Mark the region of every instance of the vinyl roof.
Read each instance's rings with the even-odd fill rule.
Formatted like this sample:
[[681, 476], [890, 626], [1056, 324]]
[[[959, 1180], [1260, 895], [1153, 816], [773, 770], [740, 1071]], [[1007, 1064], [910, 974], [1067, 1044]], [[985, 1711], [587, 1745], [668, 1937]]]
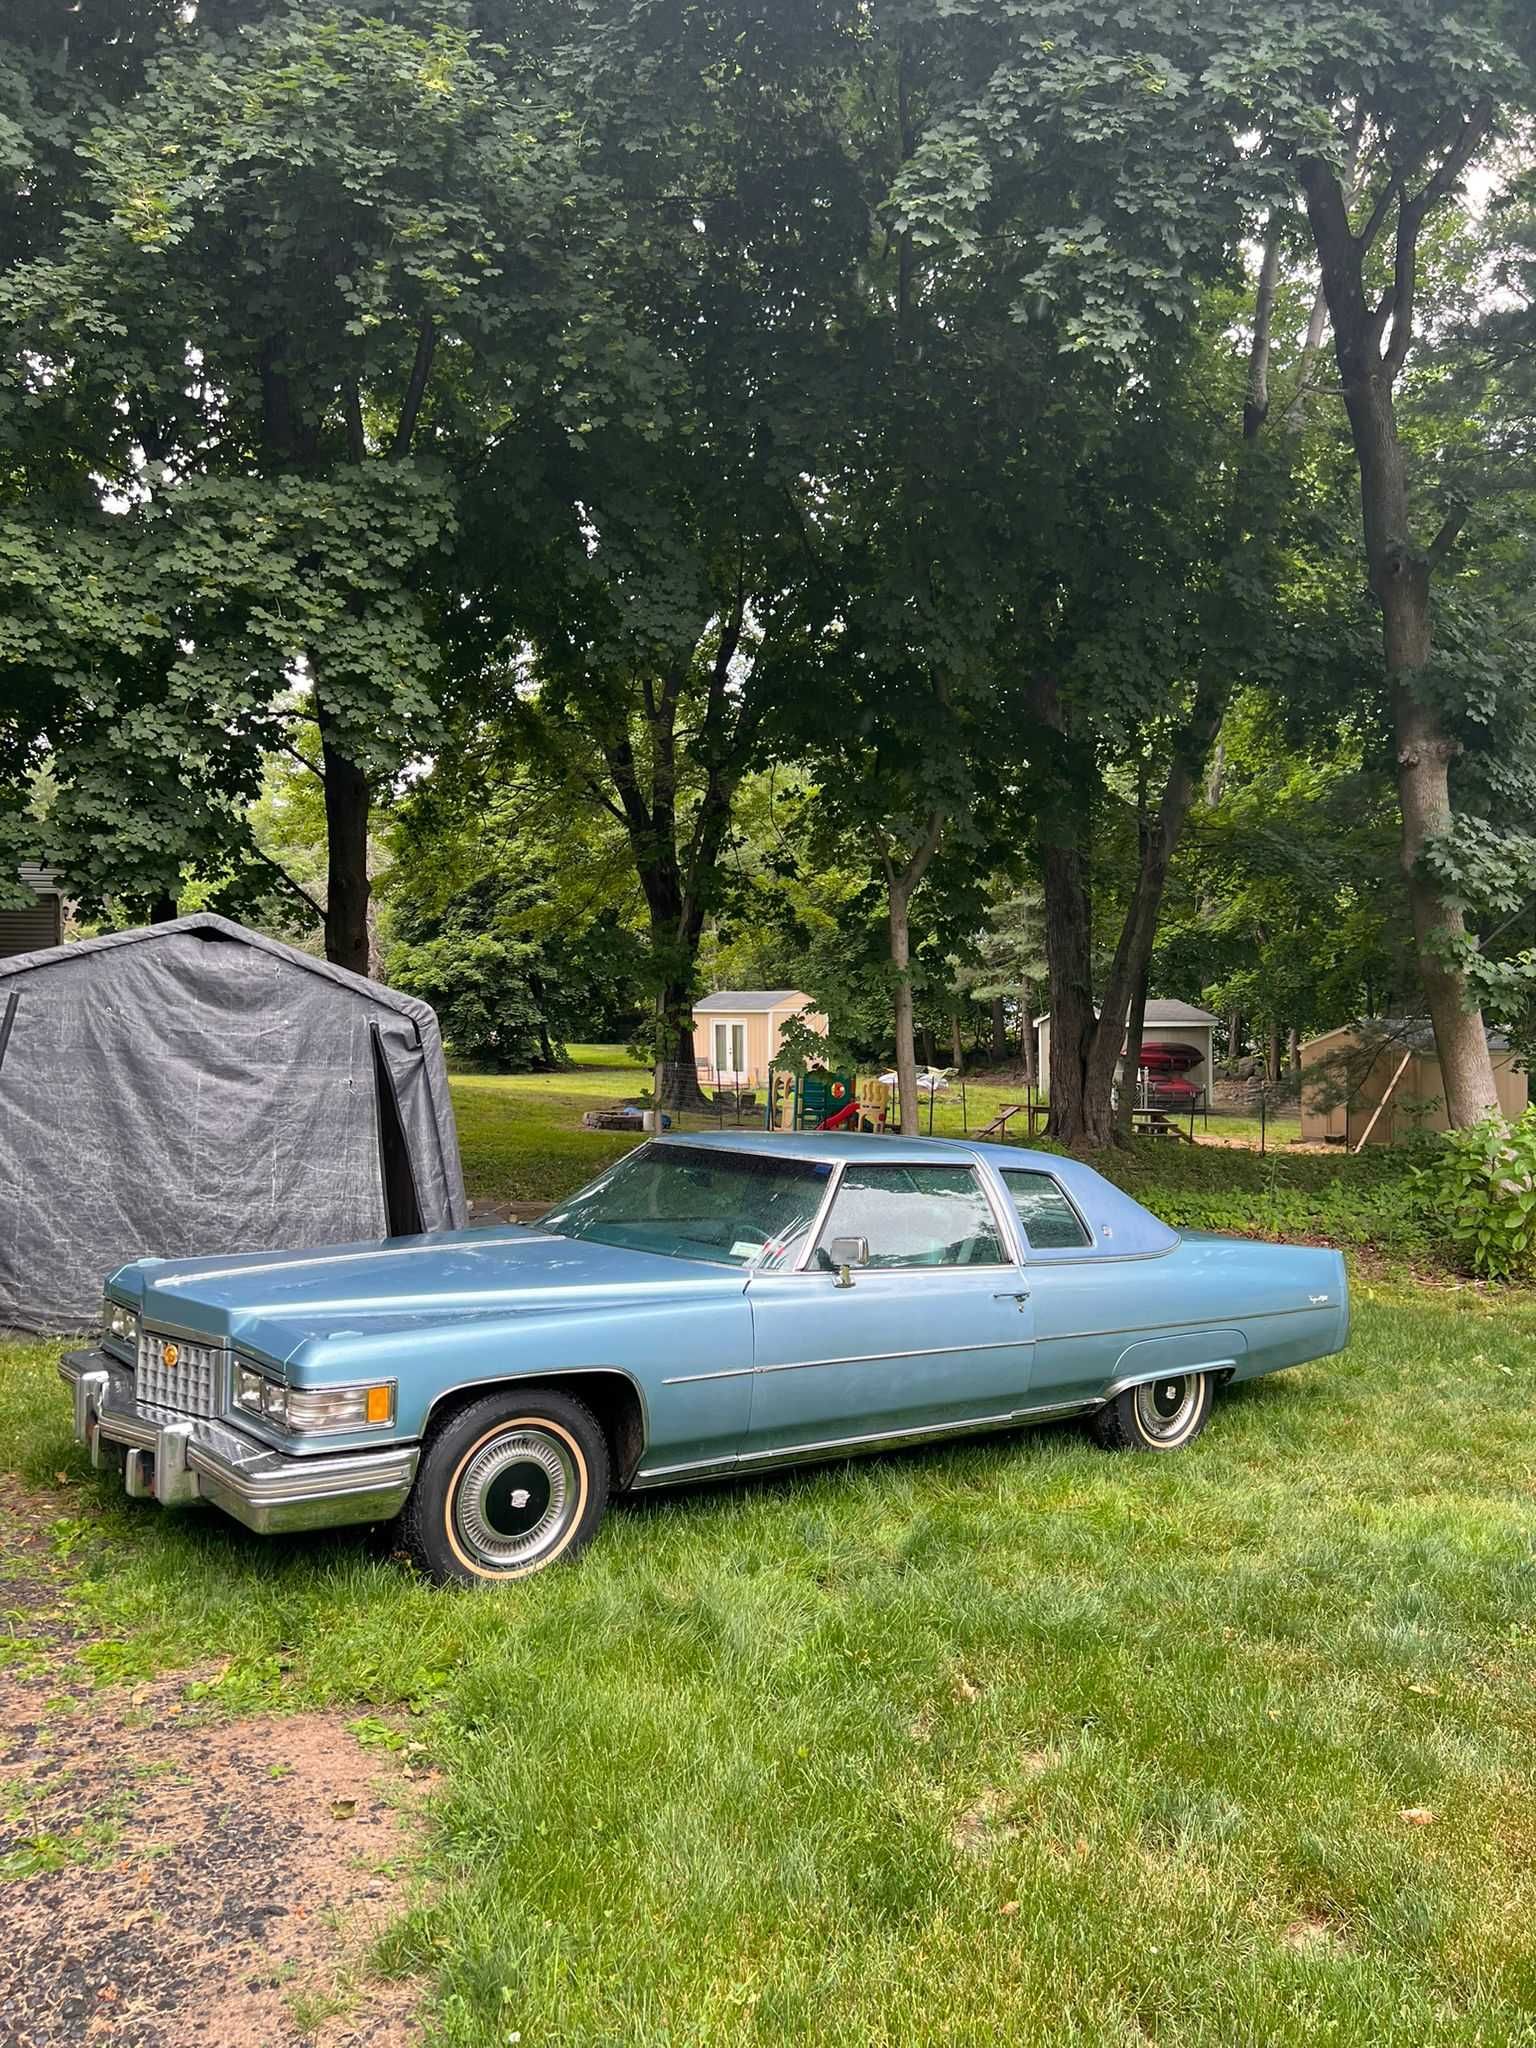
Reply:
[[810, 1131], [793, 1133], [724, 1131], [703, 1133], [671, 1133], [651, 1141], [665, 1148], [701, 1147], [717, 1151], [763, 1153], [821, 1163], [954, 1164], [985, 1162], [993, 1168], [1046, 1172], [1061, 1184], [1093, 1231], [1094, 1244], [1062, 1255], [1035, 1247], [1031, 1259], [1138, 1256], [1166, 1252], [1180, 1242], [1178, 1233], [1085, 1163], [1065, 1155], [962, 1139]]

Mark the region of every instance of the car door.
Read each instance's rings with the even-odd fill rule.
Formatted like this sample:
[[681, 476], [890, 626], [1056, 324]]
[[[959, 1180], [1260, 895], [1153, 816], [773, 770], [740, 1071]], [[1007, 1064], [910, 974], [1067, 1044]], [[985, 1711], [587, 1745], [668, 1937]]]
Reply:
[[[1116, 1371], [1117, 1363], [1138, 1338], [1176, 1325], [1186, 1315], [1199, 1323], [1198, 1306], [1188, 1299], [1188, 1272], [1163, 1255], [1118, 1256], [1104, 1248], [1054, 1175], [1043, 1169], [1007, 1166], [998, 1170], [1025, 1239], [1028, 1281], [1032, 1291], [1035, 1345], [1031, 1403], [1065, 1408], [1092, 1404]], [[1222, 1357], [1243, 1342], [1236, 1332], [1211, 1332], [1213, 1356]], [[1147, 1372], [1158, 1371], [1157, 1354], [1142, 1350]]]
[[[753, 1275], [748, 1288], [754, 1335], [753, 1395], [745, 1460], [774, 1458], [884, 1436], [915, 1435], [1004, 1419], [1027, 1404], [1033, 1332], [1031, 1303], [1009, 1234], [981, 1176], [970, 1165], [855, 1162], [845, 1166], [806, 1266], [798, 1272]], [[867, 1238], [870, 1257], [843, 1286], [825, 1256], [833, 1238]]]

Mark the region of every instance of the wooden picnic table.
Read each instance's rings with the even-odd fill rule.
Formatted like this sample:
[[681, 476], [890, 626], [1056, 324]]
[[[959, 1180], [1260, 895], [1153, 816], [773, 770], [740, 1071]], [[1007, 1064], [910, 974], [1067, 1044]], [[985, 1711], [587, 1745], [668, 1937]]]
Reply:
[[986, 1125], [975, 1134], [977, 1140], [997, 1139], [1005, 1142], [1010, 1137], [1007, 1128], [1010, 1119], [1021, 1114], [1027, 1117], [1026, 1129], [1028, 1137], [1034, 1137], [1045, 1130], [1049, 1116], [1048, 1104], [1032, 1103], [1004, 1105]]
[[1133, 1133], [1138, 1131], [1145, 1135], [1170, 1138], [1193, 1144], [1193, 1136], [1171, 1121], [1168, 1111], [1164, 1110], [1133, 1108], [1131, 1113]]

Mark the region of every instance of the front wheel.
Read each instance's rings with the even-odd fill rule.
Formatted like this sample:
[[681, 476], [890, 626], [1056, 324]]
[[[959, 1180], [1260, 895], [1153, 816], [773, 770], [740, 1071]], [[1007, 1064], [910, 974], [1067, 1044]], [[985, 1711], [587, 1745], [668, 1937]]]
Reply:
[[416, 1563], [436, 1583], [487, 1586], [523, 1578], [581, 1550], [598, 1530], [610, 1492], [608, 1447], [599, 1423], [584, 1403], [560, 1392], [510, 1389], [477, 1399], [455, 1413], [427, 1442], [400, 1524], [400, 1541]]
[[1213, 1397], [1213, 1382], [1210, 1373], [1170, 1374], [1125, 1390], [1091, 1417], [1088, 1428], [1103, 1449], [1169, 1451], [1181, 1448], [1199, 1436], [1208, 1421]]

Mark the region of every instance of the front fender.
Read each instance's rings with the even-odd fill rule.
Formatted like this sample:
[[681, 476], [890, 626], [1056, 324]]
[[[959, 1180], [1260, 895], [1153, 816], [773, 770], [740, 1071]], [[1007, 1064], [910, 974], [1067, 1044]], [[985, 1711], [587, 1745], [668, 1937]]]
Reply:
[[390, 1376], [397, 1381], [397, 1436], [419, 1439], [440, 1402], [511, 1380], [564, 1379], [586, 1372], [622, 1375], [639, 1396], [647, 1455], [710, 1458], [724, 1441], [735, 1451], [746, 1432], [751, 1397], [752, 1319], [744, 1296], [711, 1294], [556, 1311], [475, 1316], [369, 1334], [360, 1330], [299, 1348], [288, 1374], [299, 1385]]

